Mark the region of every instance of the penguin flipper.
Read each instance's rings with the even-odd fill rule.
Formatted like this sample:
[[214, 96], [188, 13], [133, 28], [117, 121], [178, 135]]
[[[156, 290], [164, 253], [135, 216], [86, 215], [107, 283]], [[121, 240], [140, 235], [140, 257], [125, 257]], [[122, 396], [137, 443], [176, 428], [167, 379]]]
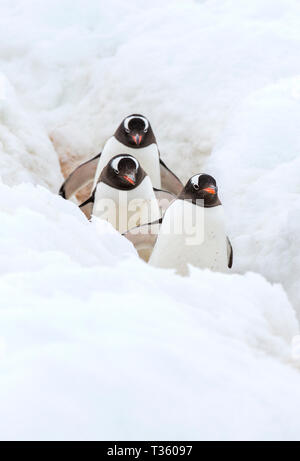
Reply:
[[150, 250], [152, 251], [156, 243], [162, 221], [162, 218], [160, 220], [134, 228], [130, 230], [123, 234], [124, 238], [125, 237], [133, 244], [137, 251], [146, 250]]
[[96, 156], [90, 160], [82, 164], [75, 169], [68, 177], [60, 188], [59, 193], [63, 198], [68, 199], [73, 196], [76, 192], [88, 184], [93, 181], [96, 171], [98, 163], [101, 153]]
[[79, 206], [79, 207], [83, 213], [84, 213], [88, 220], [91, 220], [94, 204], [94, 193], [89, 199]]
[[228, 237], [227, 238], [227, 247], [228, 263], [228, 268], [230, 268], [231, 269], [233, 265], [233, 250], [232, 245]]
[[182, 190], [184, 186], [183, 185], [179, 178], [168, 168], [164, 162], [160, 159], [160, 165], [161, 179], [162, 187], [163, 189], [176, 195], [177, 196]]
[[153, 188], [159, 207], [162, 214], [163, 215], [172, 202], [177, 198], [175, 195], [167, 191], [154, 188]]

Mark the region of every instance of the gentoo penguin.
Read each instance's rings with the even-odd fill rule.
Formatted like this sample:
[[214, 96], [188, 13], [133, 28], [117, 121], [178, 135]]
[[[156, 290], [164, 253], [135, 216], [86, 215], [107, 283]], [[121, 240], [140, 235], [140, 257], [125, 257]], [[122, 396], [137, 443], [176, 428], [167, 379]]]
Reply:
[[[130, 228], [141, 225], [160, 218], [162, 213], [176, 197], [165, 191], [153, 189], [151, 181], [135, 157], [127, 154], [123, 154], [113, 157], [102, 171], [100, 177], [91, 197], [85, 202], [80, 207], [88, 219], [91, 219], [92, 215], [108, 221], [121, 233], [126, 232]], [[141, 251], [140, 256], [147, 260], [150, 255], [149, 251]]]
[[114, 156], [125, 153], [133, 155], [139, 162], [150, 178], [154, 187], [158, 189], [163, 189], [177, 195], [181, 190], [183, 186], [180, 180], [172, 173], [161, 159], [155, 137], [149, 121], [143, 116], [138, 114], [129, 116], [124, 119], [115, 133], [106, 143], [101, 153], [92, 159], [82, 164], [66, 179], [59, 192], [63, 198], [68, 199], [80, 189], [94, 180], [92, 190], [94, 190], [103, 169]]
[[135, 246], [139, 252], [142, 248], [154, 248], [148, 264], [158, 267], [175, 269], [178, 274], [185, 275], [189, 273], [189, 265], [225, 273], [233, 265], [233, 253], [231, 243], [226, 235], [224, 213], [223, 207], [219, 199], [216, 181], [212, 176], [204, 174], [197, 174], [190, 179], [177, 198], [167, 209], [162, 219], [158, 220], [153, 223], [136, 228], [124, 234]]

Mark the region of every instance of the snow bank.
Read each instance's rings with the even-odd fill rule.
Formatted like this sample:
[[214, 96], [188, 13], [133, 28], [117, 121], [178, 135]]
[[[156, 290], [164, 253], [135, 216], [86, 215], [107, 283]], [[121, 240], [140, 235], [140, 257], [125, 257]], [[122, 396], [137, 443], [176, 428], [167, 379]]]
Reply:
[[[193, 269], [191, 278], [181, 278], [168, 271], [159, 271], [138, 260], [134, 250], [127, 241], [101, 220], [89, 225], [77, 208], [42, 188], [22, 185], [12, 188], [0, 186], [0, 197], [11, 196], [11, 206], [7, 207], [4, 197], [0, 205], [1, 232], [0, 239], [1, 262], [0, 353], [1, 374], [0, 387], [0, 429], [1, 439], [214, 439], [255, 439], [299, 438], [298, 418], [300, 373], [292, 364], [290, 338], [298, 334], [298, 327], [294, 312], [280, 286], [271, 286], [260, 275], [231, 276]], [[28, 209], [27, 201], [34, 204]]]
[[300, 250], [300, 183], [299, 179], [300, 163], [300, 136], [299, 132], [300, 118], [300, 78], [286, 79], [252, 94], [244, 100], [240, 107], [236, 110], [212, 155], [208, 169], [214, 172], [219, 182], [222, 197], [225, 203], [230, 225], [230, 234], [233, 238], [235, 250], [235, 269], [241, 272], [251, 270], [264, 274], [270, 281], [283, 283], [300, 316]]
[[9, 185], [18, 184], [24, 182], [29, 182], [46, 186], [54, 191], [56, 191], [62, 179], [57, 155], [43, 126], [38, 122], [34, 116], [26, 111], [20, 104], [12, 87], [4, 76], [0, 74], [0, 177], [3, 182]]

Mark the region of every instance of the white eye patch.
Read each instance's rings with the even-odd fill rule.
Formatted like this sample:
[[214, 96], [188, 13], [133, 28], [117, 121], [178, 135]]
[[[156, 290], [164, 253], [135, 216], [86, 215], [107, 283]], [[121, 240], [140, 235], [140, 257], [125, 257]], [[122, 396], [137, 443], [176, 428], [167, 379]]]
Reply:
[[204, 174], [200, 174], [193, 176], [190, 180], [193, 186], [198, 186], [199, 180], [199, 178]]
[[119, 165], [120, 161], [124, 159], [128, 159], [132, 160], [135, 164], [136, 166], [136, 170], [140, 169], [139, 168], [139, 164], [135, 157], [129, 155], [125, 155], [123, 156], [119, 156], [112, 160], [114, 161], [111, 162], [111, 166], [114, 170], [119, 171]]
[[133, 116], [126, 118], [126, 120], [124, 122], [124, 127], [127, 132], [129, 132], [130, 131], [129, 126], [130, 121], [134, 119], [138, 119], [143, 121], [145, 127], [144, 128], [144, 132], [147, 132], [149, 128], [149, 123], [147, 119], [141, 116]]

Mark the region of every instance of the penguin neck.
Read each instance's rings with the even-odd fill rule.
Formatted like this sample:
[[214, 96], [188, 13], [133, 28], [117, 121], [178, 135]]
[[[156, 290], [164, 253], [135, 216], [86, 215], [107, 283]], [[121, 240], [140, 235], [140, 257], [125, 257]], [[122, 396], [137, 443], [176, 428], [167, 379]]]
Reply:
[[156, 142], [153, 142], [149, 144], [141, 146], [136, 146], [129, 145], [126, 143], [124, 143], [114, 136], [112, 136], [106, 143], [104, 148], [102, 154], [106, 152], [107, 151], [113, 151], [117, 152], [113, 155], [116, 155], [124, 153], [128, 153], [137, 158], [137, 156], [143, 152], [156, 150], [158, 154], [159, 156], [159, 154]]
[[146, 174], [141, 182], [135, 187], [131, 189], [127, 190], [118, 188], [103, 181], [101, 181], [98, 183], [94, 192], [95, 201], [100, 198], [110, 198], [118, 203], [120, 197], [127, 197], [127, 202], [138, 199], [139, 200], [156, 200], [156, 198], [152, 185], [150, 178]]
[[204, 199], [196, 199], [183, 193], [178, 196], [178, 200], [183, 200], [189, 202], [194, 205], [197, 206], [205, 208], [213, 208], [219, 206], [223, 205], [222, 204], [218, 196], [212, 203], [210, 203]]

